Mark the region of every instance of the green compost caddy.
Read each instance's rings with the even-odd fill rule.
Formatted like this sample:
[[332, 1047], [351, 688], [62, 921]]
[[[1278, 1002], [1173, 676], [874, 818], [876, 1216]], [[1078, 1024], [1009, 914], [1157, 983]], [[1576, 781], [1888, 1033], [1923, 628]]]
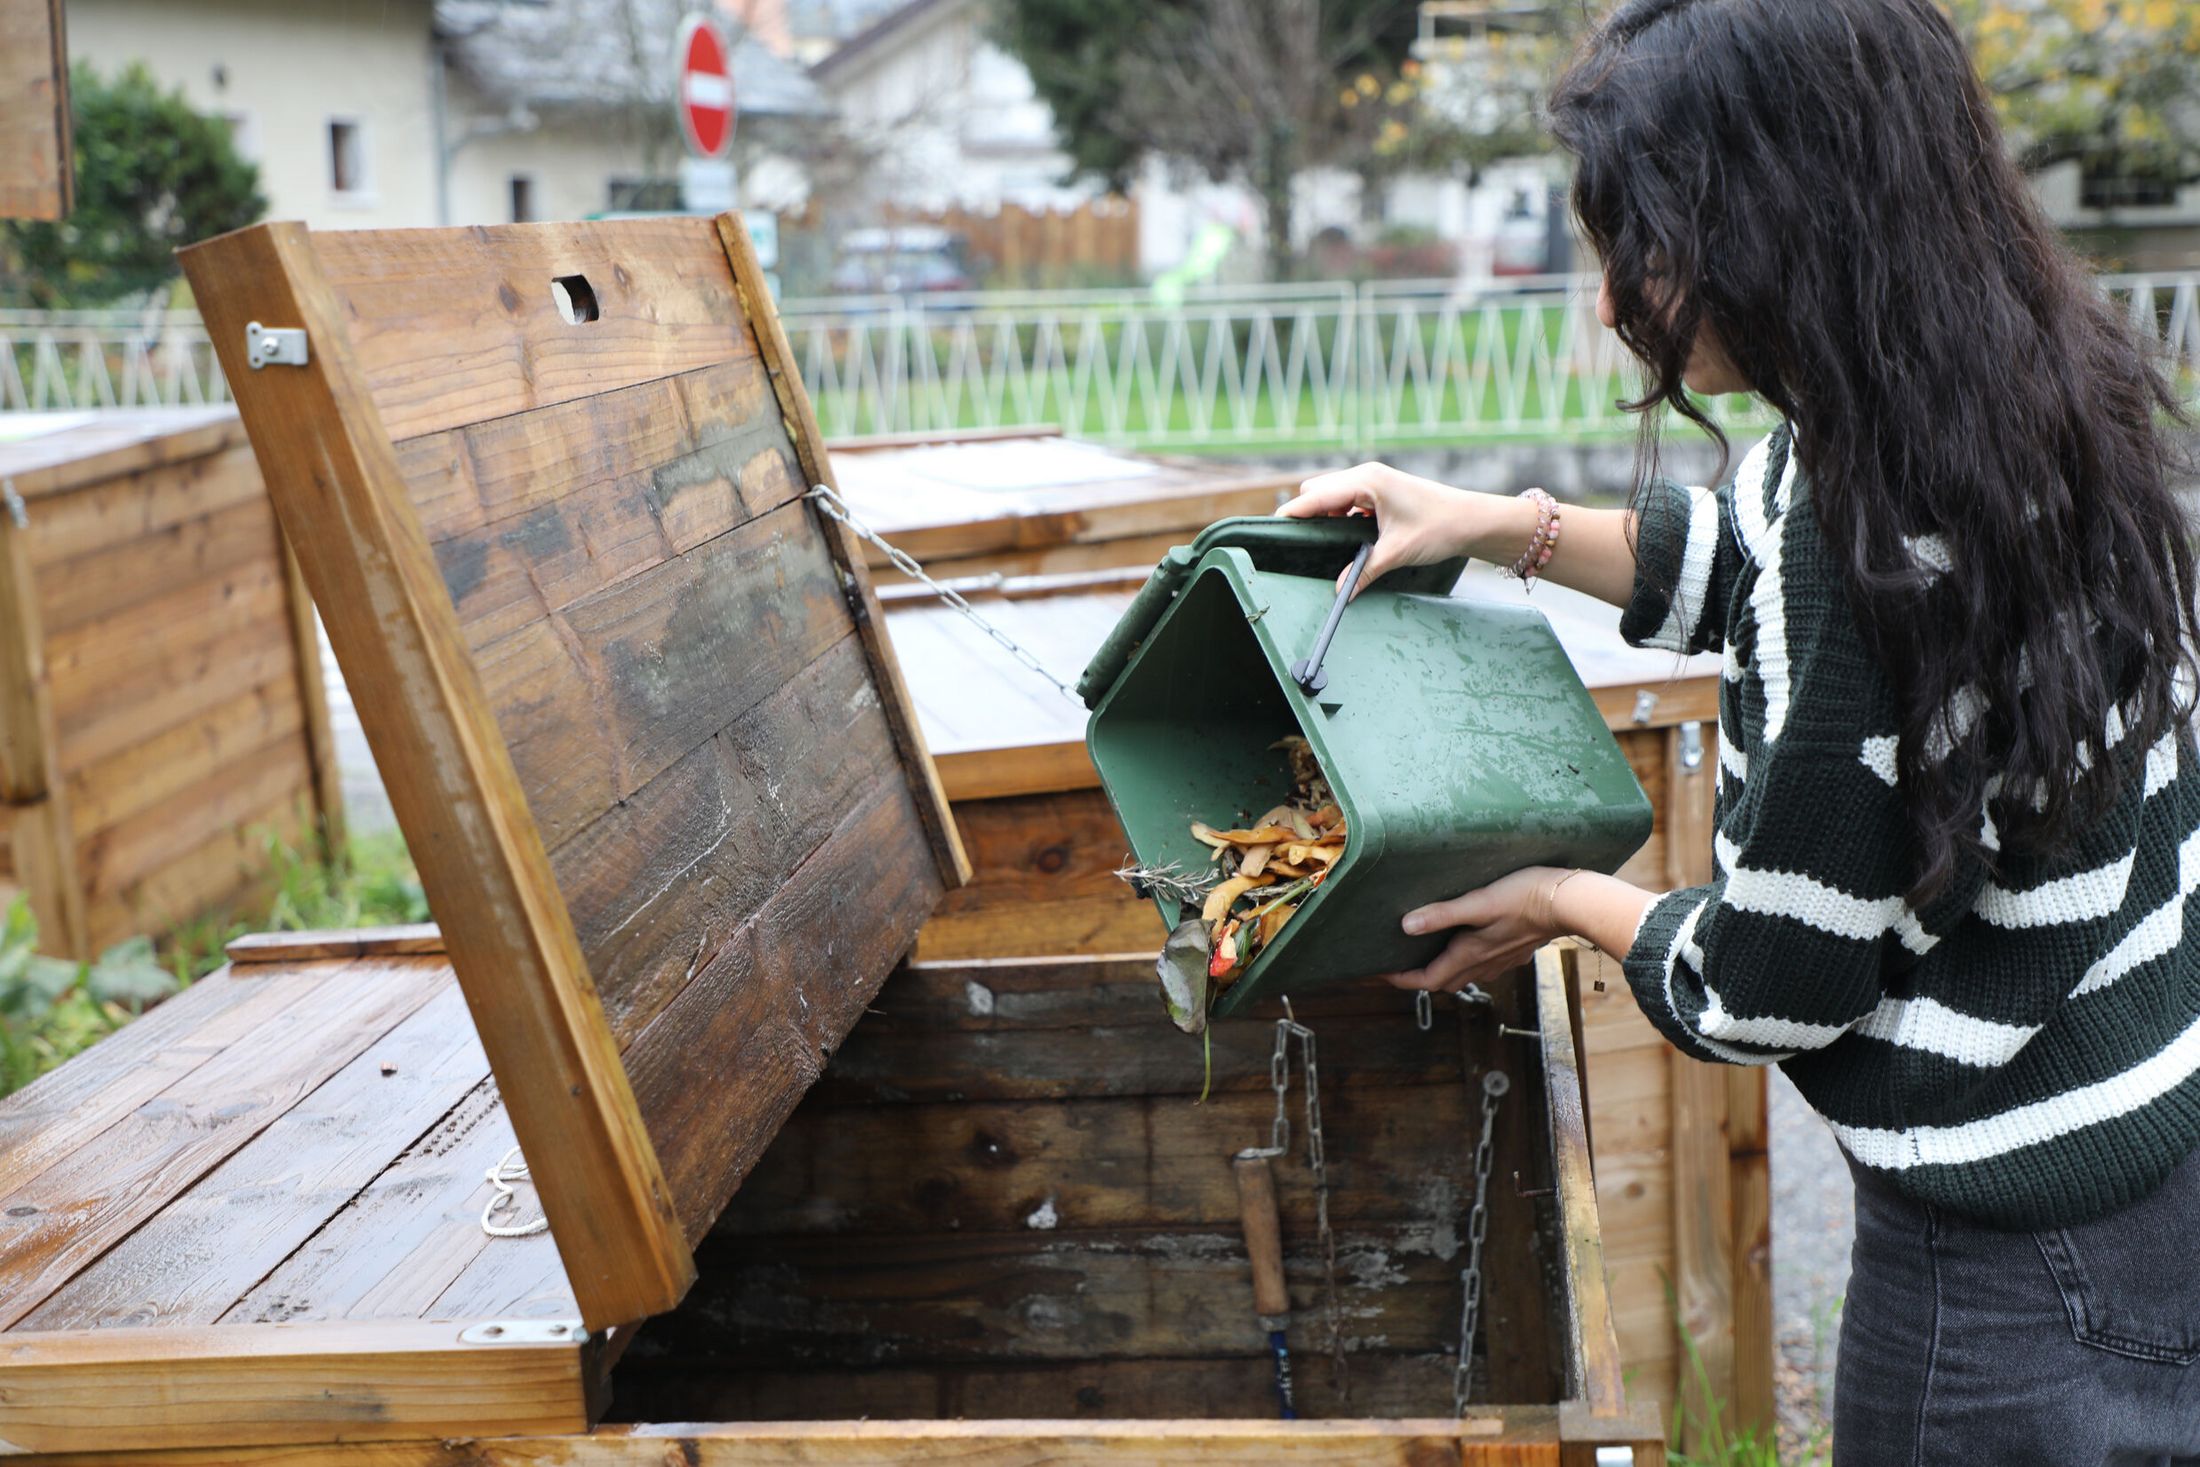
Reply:
[[[1470, 890], [1524, 866], [1547, 864], [1615, 871], [1649, 836], [1653, 808], [1545, 617], [1526, 604], [1504, 605], [1449, 596], [1464, 562], [1396, 571], [1355, 599], [1337, 621], [1314, 693], [1302, 689], [1292, 670], [1308, 658], [1336, 601], [1336, 579], [1376, 532], [1371, 519], [1223, 519], [1165, 556], [1080, 679], [1091, 758], [1140, 864], [1198, 870], [1211, 857], [1189, 826], [1241, 824], [1285, 798], [1291, 783], [1281, 738], [1303, 733], [1318, 757], [1348, 822], [1347, 850], [1323, 884], [1211, 1009], [1219, 1017], [1267, 996], [1424, 964], [1442, 950], [1449, 933], [1410, 937], [1398, 925], [1405, 911]], [[1155, 905], [1168, 928], [1190, 914], [1159, 895]]]

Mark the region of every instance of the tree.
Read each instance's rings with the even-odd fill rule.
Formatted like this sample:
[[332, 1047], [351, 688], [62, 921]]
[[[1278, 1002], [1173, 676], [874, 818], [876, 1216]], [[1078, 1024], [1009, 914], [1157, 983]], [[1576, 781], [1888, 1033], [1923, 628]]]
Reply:
[[1395, 78], [1416, 30], [1416, 7], [1408, 0], [1157, 0], [1131, 7], [1114, 0], [1003, 0], [996, 14], [995, 40], [1021, 60], [1053, 113], [1060, 138], [1076, 167], [1122, 190], [1139, 159], [1149, 151], [1191, 160], [1216, 179], [1242, 173], [1264, 200], [1270, 273], [1279, 279], [1290, 272], [1291, 181], [1305, 168], [1352, 160], [1367, 144], [1341, 99], [1363, 74], [1376, 77], [1378, 89]]
[[2078, 162], [2089, 176], [2120, 186], [2171, 188], [2200, 181], [2200, 6], [2189, 0], [1941, 0], [1963, 33], [2020, 164], [2033, 173], [2062, 162]]
[[257, 221], [266, 211], [256, 168], [237, 153], [225, 123], [195, 112], [178, 91], [164, 92], [141, 65], [133, 64], [109, 82], [81, 63], [72, 69], [70, 84], [76, 177], [75, 211], [61, 222], [12, 222], [0, 226], [0, 295], [37, 308], [93, 306], [133, 296], [150, 297], [177, 278], [176, 247]]

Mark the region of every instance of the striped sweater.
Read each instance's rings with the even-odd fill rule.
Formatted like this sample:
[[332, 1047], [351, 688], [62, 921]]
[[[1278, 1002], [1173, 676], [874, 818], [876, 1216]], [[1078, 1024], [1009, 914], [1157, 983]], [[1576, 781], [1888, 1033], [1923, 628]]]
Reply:
[[[1642, 1009], [1676, 1046], [1705, 1061], [1782, 1064], [1852, 1157], [1910, 1196], [2007, 1229], [2055, 1228], [2102, 1215], [2146, 1195], [2200, 1140], [2200, 939], [2186, 941], [2185, 904], [2200, 881], [2200, 761], [2189, 726], [2163, 737], [2110, 813], [2054, 856], [1999, 851], [1989, 814], [1981, 830], [1994, 870], [1974, 860], [1923, 910], [1905, 903], [1913, 856], [1897, 780], [1897, 715], [1892, 686], [1864, 647], [1782, 431], [1753, 448], [1730, 484], [1716, 491], [1653, 484], [1639, 526], [1637, 582], [1621, 630], [1636, 645], [1725, 653], [1719, 724], [1714, 881], [1657, 898], [1639, 925], [1624, 968]], [[1928, 564], [1945, 551], [1922, 540], [1913, 549]]]

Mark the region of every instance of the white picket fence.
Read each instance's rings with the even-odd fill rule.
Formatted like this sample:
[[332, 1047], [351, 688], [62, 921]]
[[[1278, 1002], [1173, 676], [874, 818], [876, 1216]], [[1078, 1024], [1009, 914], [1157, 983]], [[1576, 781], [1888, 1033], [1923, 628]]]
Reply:
[[[786, 300], [781, 317], [828, 436], [1050, 425], [1102, 441], [1140, 448], [1350, 449], [1619, 430], [1632, 421], [1617, 405], [1637, 390], [1637, 375], [1616, 340], [1594, 321], [1594, 277], [1545, 277], [1471, 289], [1454, 280], [1201, 289], [1167, 301], [1141, 290]], [[219, 402], [228, 395], [202, 326], [191, 312], [0, 313], [0, 413]], [[2162, 348], [2190, 398], [2200, 406], [2200, 272], [2104, 277], [2101, 285]], [[1749, 406], [1741, 399], [1718, 406], [1729, 420], [1747, 419]]]

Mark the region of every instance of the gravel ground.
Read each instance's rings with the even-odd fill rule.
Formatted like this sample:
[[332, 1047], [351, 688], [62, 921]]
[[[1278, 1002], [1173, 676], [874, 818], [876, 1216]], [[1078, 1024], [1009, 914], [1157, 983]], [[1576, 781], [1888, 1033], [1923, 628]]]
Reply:
[[1830, 1421], [1840, 1306], [1845, 1292], [1853, 1233], [1853, 1196], [1849, 1171], [1828, 1128], [1776, 1067], [1769, 1075], [1770, 1166], [1772, 1191], [1775, 1364], [1782, 1462], [1799, 1463], [1816, 1460]]

